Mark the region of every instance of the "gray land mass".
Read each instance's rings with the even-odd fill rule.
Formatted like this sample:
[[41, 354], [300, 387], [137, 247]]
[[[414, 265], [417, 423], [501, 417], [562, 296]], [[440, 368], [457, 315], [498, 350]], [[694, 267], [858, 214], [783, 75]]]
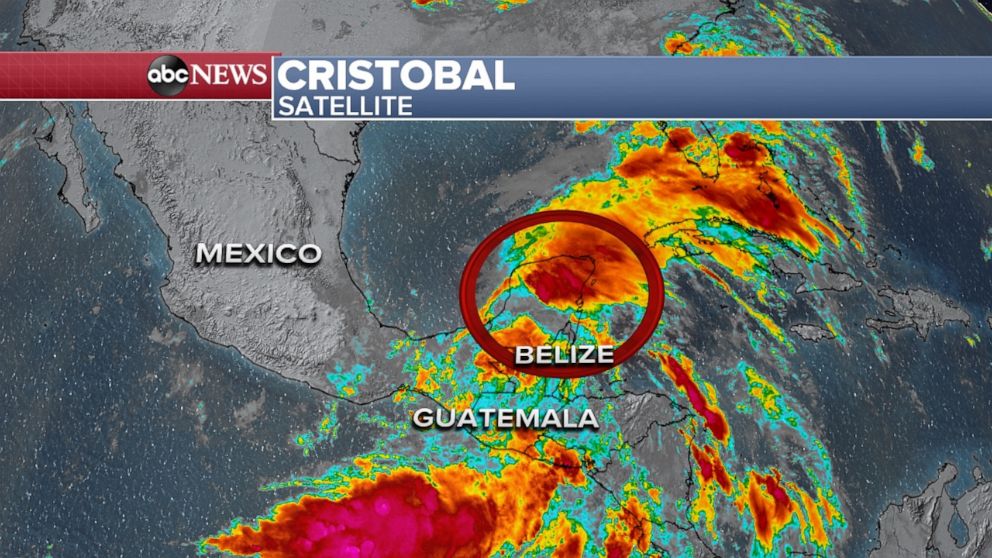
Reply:
[[655, 427], [669, 427], [680, 423], [688, 419], [690, 415], [690, 411], [674, 402], [670, 396], [654, 392], [628, 393], [617, 399], [615, 414], [625, 438], [630, 445], [635, 447], [643, 443]]
[[821, 271], [814, 274], [815, 280], [806, 282], [797, 287], [795, 293], [800, 294], [821, 291], [830, 291], [845, 292], [862, 286], [863, 282], [847, 272], [834, 270], [829, 264]]
[[65, 169], [66, 176], [58, 195], [61, 200], [75, 210], [82, 220], [87, 234], [100, 225], [100, 218], [96, 202], [91, 199], [84, 176], [85, 168], [82, 157], [72, 136], [74, 115], [72, 109], [63, 103], [55, 102], [43, 102], [43, 107], [52, 119], [52, 126], [44, 129], [48, 132], [43, 136], [35, 138], [38, 146], [46, 155], [55, 160]]
[[[956, 499], [950, 496], [947, 487], [957, 478], [958, 470], [953, 464], [944, 464], [938, 475], [919, 495], [905, 495], [901, 504], [890, 504], [881, 515], [879, 522], [879, 544], [870, 554], [871, 558], [878, 558], [934, 555], [944, 557], [975, 558], [986, 556], [992, 551], [992, 484], [983, 478], [979, 472], [975, 473], [976, 484]], [[963, 524], [967, 535], [964, 541], [956, 540], [950, 529], [951, 523], [957, 517]]]
[[886, 286], [877, 292], [878, 296], [889, 300], [889, 308], [883, 311], [883, 316], [867, 319], [865, 324], [878, 331], [889, 329], [895, 330], [913, 328], [921, 338], [926, 339], [931, 329], [955, 322], [969, 324], [971, 320], [970, 316], [966, 311], [943, 299], [938, 294], [922, 289], [909, 289], [905, 291], [899, 291]]
[[807, 341], [818, 342], [825, 339], [832, 339], [836, 337], [834, 334], [827, 330], [813, 324], [802, 323], [800, 324], [796, 324], [790, 327], [790, 331], [798, 335], [803, 339]]

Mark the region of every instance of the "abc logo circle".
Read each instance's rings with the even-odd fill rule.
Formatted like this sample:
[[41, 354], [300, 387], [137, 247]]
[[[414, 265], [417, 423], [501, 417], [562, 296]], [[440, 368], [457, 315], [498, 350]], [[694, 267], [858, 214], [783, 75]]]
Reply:
[[178, 57], [170, 55], [162, 55], [153, 60], [148, 69], [147, 76], [147, 81], [152, 90], [162, 96], [171, 97], [177, 95], [183, 91], [190, 78], [189, 71], [186, 64]]

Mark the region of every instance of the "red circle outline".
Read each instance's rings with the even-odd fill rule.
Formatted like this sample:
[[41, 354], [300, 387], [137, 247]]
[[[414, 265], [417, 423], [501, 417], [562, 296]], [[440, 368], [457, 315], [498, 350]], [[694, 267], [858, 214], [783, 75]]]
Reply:
[[[665, 299], [664, 284], [660, 268], [650, 248], [641, 238], [618, 222], [596, 214], [572, 210], [548, 210], [524, 216], [502, 225], [483, 240], [471, 254], [461, 277], [459, 299], [461, 313], [470, 334], [485, 352], [510, 369], [542, 377], [575, 378], [593, 375], [612, 369], [635, 355], [651, 337], [660, 321]], [[628, 339], [615, 349], [613, 365], [575, 365], [564, 369], [554, 366], [534, 366], [520, 367], [515, 364], [512, 352], [496, 340], [486, 328], [479, 313], [476, 295], [477, 278], [485, 262], [498, 245], [515, 233], [528, 228], [552, 222], [567, 222], [592, 226], [610, 234], [622, 242], [634, 253], [645, 272], [648, 286], [648, 302], [641, 322]]]

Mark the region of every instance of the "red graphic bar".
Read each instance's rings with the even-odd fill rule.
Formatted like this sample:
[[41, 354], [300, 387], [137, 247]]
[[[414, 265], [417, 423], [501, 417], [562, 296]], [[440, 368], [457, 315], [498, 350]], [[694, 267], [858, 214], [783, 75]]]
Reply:
[[269, 100], [271, 96], [272, 58], [276, 52], [0, 52], [0, 100]]

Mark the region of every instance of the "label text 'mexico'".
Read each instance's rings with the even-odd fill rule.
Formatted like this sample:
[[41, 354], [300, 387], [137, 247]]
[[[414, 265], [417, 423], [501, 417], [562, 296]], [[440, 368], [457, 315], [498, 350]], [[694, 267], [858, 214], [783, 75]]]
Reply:
[[314, 244], [304, 244], [300, 246], [293, 244], [279, 244], [217, 243], [210, 245], [198, 242], [194, 261], [196, 265], [210, 264], [231, 265], [291, 265], [295, 264], [316, 265], [320, 261], [322, 254], [320, 247]]

